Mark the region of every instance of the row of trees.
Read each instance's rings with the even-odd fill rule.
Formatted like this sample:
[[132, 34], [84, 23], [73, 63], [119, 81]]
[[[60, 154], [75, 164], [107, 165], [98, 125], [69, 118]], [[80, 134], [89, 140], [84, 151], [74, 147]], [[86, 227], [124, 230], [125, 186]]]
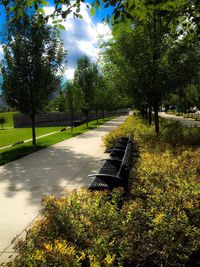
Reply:
[[74, 79], [71, 81], [67, 81], [64, 87], [61, 91], [59, 96], [54, 100], [49, 103], [47, 110], [53, 110], [66, 111], [70, 112], [71, 119], [71, 123], [73, 126], [74, 117], [81, 112], [86, 116], [88, 127], [89, 114], [92, 110], [96, 112], [97, 122], [98, 120], [99, 111], [101, 111], [103, 115], [105, 111], [113, 111], [117, 109], [127, 107], [131, 105], [131, 99], [124, 95], [116, 88], [112, 87], [110, 82], [100, 69], [96, 63], [92, 63], [87, 56], [83, 56], [77, 60], [77, 67], [74, 74]]
[[[34, 146], [36, 143], [35, 120], [36, 114], [42, 112], [49, 102], [49, 97], [52, 92], [61, 87], [64, 71], [63, 63], [66, 56], [66, 52], [57, 32], [50, 26], [46, 24], [38, 24], [41, 20], [41, 15], [37, 15], [27, 7], [27, 12], [11, 23], [7, 23], [6, 27], [7, 31], [7, 43], [4, 47], [5, 58], [1, 69], [3, 81], [2, 88], [3, 94], [7, 103], [12, 107], [25, 114], [29, 115], [32, 123], [32, 142]], [[127, 104], [127, 98], [123, 99], [116, 91], [110, 91], [102, 74], [96, 63], [92, 63], [88, 57], [84, 56], [78, 60], [77, 68], [74, 75], [74, 80], [66, 83], [65, 87], [61, 89], [61, 93], [59, 105], [63, 105], [64, 109], [69, 111], [71, 116], [72, 126], [77, 112], [83, 112], [87, 119], [87, 127], [88, 123], [89, 112], [96, 109], [97, 118], [100, 108], [104, 113], [104, 109], [115, 109], [123, 106], [124, 103]], [[110, 93], [115, 94], [115, 98], [113, 97]]]
[[[122, 9], [115, 12], [116, 16], [115, 20], [114, 37], [110, 42], [106, 44], [107, 48], [104, 53], [104, 67], [108, 70], [112, 70], [108, 73], [110, 78], [118, 87], [121, 83], [121, 88], [133, 97], [134, 103], [138, 108], [143, 109], [148, 107], [149, 113], [149, 124], [151, 124], [152, 118], [151, 114], [153, 108], [155, 116], [155, 131], [159, 134], [159, 121], [158, 114], [159, 106], [166, 101], [170, 102], [172, 98], [177, 100], [177, 104], [186, 98], [194, 101], [192, 105], [200, 105], [199, 98], [200, 60], [200, 48], [198, 40], [199, 29], [196, 18], [194, 8], [197, 2], [193, 1], [170, 1], [156, 0], [146, 1], [131, 1], [132, 5], [125, 6], [123, 0], [121, 5]], [[195, 17], [190, 17], [192, 13]]]
[[[199, 97], [199, 67], [200, 63], [199, 34], [199, 2], [195, 0], [177, 0], [173, 1], [165, 0], [132, 0], [128, 1], [110, 0], [106, 0], [101, 3], [107, 7], [113, 6], [113, 12], [112, 16], [108, 17], [113, 25], [113, 40], [108, 43], [104, 53], [104, 78], [103, 84], [106, 80], [107, 87], [113, 95], [127, 95], [132, 97], [135, 105], [140, 108], [148, 107], [149, 113], [149, 124], [151, 124], [151, 114], [153, 108], [155, 116], [155, 131], [159, 133], [159, 123], [158, 114], [159, 106], [165, 101], [171, 101], [171, 99], [179, 99], [180, 101], [191, 92], [195, 97], [195, 101], [198, 105]], [[78, 64], [80, 66], [75, 73], [74, 81], [68, 86], [73, 93], [78, 92], [81, 100], [84, 104], [81, 109], [87, 117], [92, 105], [97, 107], [99, 104], [98, 97], [94, 98], [94, 87], [96, 96], [100, 95], [97, 88], [102, 84], [101, 77], [97, 67], [91, 65], [86, 58], [81, 58]], [[24, 5], [27, 0], [23, 0], [23, 4], [19, 1], [3, 1], [15, 25], [26, 18], [24, 13], [26, 9]], [[81, 1], [77, 0], [72, 3], [68, 1], [56, 1], [54, 14], [60, 14], [64, 20], [71, 11], [78, 16]], [[30, 8], [34, 8], [37, 15], [37, 22], [33, 28], [40, 30], [47, 27], [44, 22], [48, 20], [48, 16], [44, 17], [39, 14], [42, 13], [41, 5], [46, 5], [46, 1], [39, 1], [34, 0], [26, 2]], [[91, 12], [94, 13], [94, 7], [100, 8], [100, 1], [94, 0], [91, 6]], [[77, 86], [82, 88], [79, 92], [75, 89]], [[67, 9], [61, 9], [62, 5], [66, 5]], [[15, 39], [10, 38], [10, 46]], [[101, 89], [100, 91], [101, 99], [103, 98]], [[77, 7], [75, 12], [72, 7]], [[27, 31], [24, 29], [23, 34]], [[56, 68], [58, 71], [58, 64]]]

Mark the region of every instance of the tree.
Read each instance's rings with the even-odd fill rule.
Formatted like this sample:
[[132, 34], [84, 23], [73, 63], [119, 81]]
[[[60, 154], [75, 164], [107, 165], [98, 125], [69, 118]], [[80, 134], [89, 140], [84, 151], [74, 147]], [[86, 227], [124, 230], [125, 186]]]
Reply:
[[82, 106], [82, 101], [80, 89], [77, 87], [73, 81], [67, 81], [65, 88], [66, 103], [66, 107], [70, 114], [71, 126], [71, 131], [73, 131], [74, 123], [74, 119], [76, 114], [79, 113]]
[[169, 68], [171, 79], [171, 86], [173, 89], [173, 93], [172, 100], [176, 99], [177, 103], [173, 102], [181, 112], [186, 112], [190, 107], [199, 105], [199, 96], [200, 92], [199, 88], [200, 72], [200, 47], [199, 43], [191, 39], [189, 34], [177, 42], [169, 52]]
[[2, 127], [3, 130], [3, 126], [5, 122], [6, 124], [6, 120], [5, 117], [0, 117], [0, 123]]
[[[150, 115], [151, 113], [151, 108], [154, 107], [155, 121], [155, 131], [159, 134], [159, 125], [158, 110], [161, 103], [165, 94], [166, 89], [162, 90], [162, 85], [166, 85], [166, 81], [161, 84], [163, 73], [165, 75], [163, 66], [166, 48], [170, 39], [178, 40], [183, 34], [190, 34], [195, 36], [196, 40], [198, 40], [200, 31], [199, 24], [200, 19], [199, 14], [200, 5], [198, 0], [148, 0], [105, 0], [101, 2], [98, 0], [94, 0], [90, 6], [90, 10], [93, 15], [95, 14], [95, 7], [99, 9], [103, 4], [104, 8], [112, 7], [113, 11], [111, 15], [108, 15], [106, 19], [111, 22], [111, 25], [114, 26], [113, 32], [116, 36], [121, 32], [132, 29], [141, 29], [143, 32], [148, 44], [149, 57], [148, 66], [148, 73], [151, 72], [148, 84], [149, 97], [147, 105], [149, 105]], [[71, 2], [67, 1], [63, 1], [56, 1], [56, 5], [54, 14], [61, 14], [64, 19], [72, 12], [71, 6]], [[80, 2], [87, 2], [83, 0], [77, 0], [72, 3], [77, 7], [75, 15], [79, 16], [80, 6]], [[62, 6], [67, 7], [62, 11]]]
[[89, 112], [90, 112], [92, 108], [95, 90], [95, 80], [96, 76], [93, 67], [93, 65], [90, 60], [87, 56], [82, 56], [84, 57], [79, 58], [77, 63], [77, 67], [75, 71], [74, 78], [75, 85], [80, 89], [80, 96], [83, 100], [82, 111], [85, 114], [87, 127], [88, 127], [89, 116]]
[[94, 92], [93, 107], [94, 111], [95, 109], [97, 122], [98, 123], [99, 116], [99, 112], [101, 109], [104, 119], [104, 113], [106, 105], [106, 98], [105, 100], [106, 94], [105, 96], [106, 88], [106, 84], [105, 79], [99, 68], [97, 64], [93, 64], [94, 80]]
[[55, 110], [59, 112], [65, 112], [66, 110], [66, 100], [65, 93], [61, 91], [57, 97], [55, 98], [54, 103]]
[[[163, 100], [170, 91], [170, 74], [168, 68], [168, 51], [173, 49], [174, 43], [179, 41], [181, 34], [179, 27], [183, 28], [180, 22], [182, 18], [186, 22], [186, 18], [183, 14], [185, 3], [184, 1], [164, 1], [160, 0], [144, 1], [136, 1], [132, 0], [128, 5], [126, 1], [121, 1], [117, 7], [118, 13], [115, 9], [115, 15], [114, 20], [115, 24], [114, 29], [114, 43], [111, 43], [111, 50], [115, 49], [114, 56], [111, 54], [110, 61], [120, 68], [120, 74], [127, 79], [128, 83], [126, 83], [128, 90], [133, 92], [133, 96], [140, 102], [141, 107], [149, 105], [149, 117], [151, 122], [151, 107], [154, 108], [155, 133], [159, 133], [159, 123], [158, 112], [159, 106]], [[130, 87], [132, 83], [132, 88]]]
[[[150, 0], [123, 0], [125, 1], [117, 0], [106, 0], [102, 1], [96, 0], [91, 1], [91, 5], [87, 5], [90, 9], [91, 14], [95, 15], [95, 9], [107, 8], [111, 7], [112, 12], [105, 17], [105, 21], [110, 21], [112, 25], [117, 25], [121, 22], [123, 22], [123, 28], [126, 28], [127, 24], [132, 23], [136, 15], [142, 16], [144, 18], [147, 14], [151, 15], [153, 5], [158, 4], [158, 5], [162, 11], [162, 15], [167, 11], [171, 11], [176, 12], [178, 6], [179, 7], [183, 16], [185, 16], [184, 26], [188, 31], [188, 24], [192, 23], [192, 29], [190, 26], [190, 30], [195, 31], [198, 38], [200, 34], [200, 11], [200, 5], [199, 0], [165, 0], [161, 1], [155, 0], [148, 1]], [[73, 1], [65, 0], [54, 0], [55, 7], [52, 14], [40, 17], [39, 24], [45, 24], [51, 16], [54, 20], [54, 25], [61, 29], [63, 28], [60, 22], [60, 16], [64, 21], [69, 14], [73, 13], [73, 16], [76, 17], [83, 18], [80, 14], [80, 6], [82, 2], [87, 4], [87, 0], [77, 0]], [[1, 0], [0, 4], [4, 5], [6, 12], [10, 15], [11, 13], [11, 21], [15, 20], [24, 15], [27, 8], [34, 9], [37, 14], [43, 15], [45, 12], [43, 7], [49, 5], [49, 1], [45, 0]]]
[[60, 80], [59, 71], [61, 71], [61, 65], [65, 54], [61, 43], [56, 35], [55, 31], [51, 27], [46, 25], [38, 26], [36, 16], [32, 17], [25, 16], [12, 25], [10, 29], [10, 36], [8, 40], [8, 44], [4, 47], [5, 56], [5, 60], [2, 68], [3, 84], [2, 88], [7, 102], [10, 106], [16, 108], [21, 112], [26, 114], [30, 117], [32, 125], [32, 144], [36, 145], [35, 118], [36, 114], [41, 111], [48, 101], [48, 97], [58, 84]]

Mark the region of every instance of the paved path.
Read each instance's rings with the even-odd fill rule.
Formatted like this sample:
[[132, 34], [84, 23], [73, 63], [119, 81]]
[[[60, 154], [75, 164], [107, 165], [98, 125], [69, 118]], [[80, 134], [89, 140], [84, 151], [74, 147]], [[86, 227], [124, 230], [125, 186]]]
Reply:
[[42, 150], [36, 152], [17, 160], [4, 165], [0, 167], [0, 263], [8, 258], [9, 255], [14, 253], [11, 242], [16, 235], [23, 235], [24, 231], [27, 227], [38, 215], [41, 207], [40, 204], [41, 199], [44, 194], [51, 194], [60, 195], [64, 190], [84, 187], [88, 187], [92, 183], [92, 178], [87, 177], [88, 173], [94, 172], [100, 168], [100, 159], [105, 158], [104, 149], [102, 145], [102, 136], [121, 124], [127, 116], [123, 116], [106, 123], [100, 127], [73, 138], [64, 141]]
[[200, 126], [200, 121], [196, 121], [193, 119], [189, 118], [185, 118], [178, 116], [173, 115], [162, 112], [160, 112], [159, 115], [161, 117], [174, 120], [178, 121], [183, 124], [187, 126]]

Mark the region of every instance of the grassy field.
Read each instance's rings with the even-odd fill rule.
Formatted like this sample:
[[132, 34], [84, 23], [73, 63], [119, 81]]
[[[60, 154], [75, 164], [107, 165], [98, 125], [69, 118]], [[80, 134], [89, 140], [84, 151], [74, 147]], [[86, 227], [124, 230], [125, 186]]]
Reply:
[[[1, 150], [0, 155], [0, 165], [2, 165], [6, 163], [26, 155], [54, 144], [56, 143], [70, 138], [81, 134], [87, 131], [95, 128], [98, 127], [103, 124], [107, 121], [111, 120], [113, 118], [108, 118], [104, 120], [100, 119], [98, 125], [96, 121], [97, 120], [89, 122], [89, 126], [87, 129], [86, 124], [85, 124], [75, 127], [73, 132], [71, 132], [71, 128], [65, 131], [56, 133], [52, 135], [42, 138], [37, 141], [37, 146], [32, 146], [31, 142], [24, 144], [8, 148]], [[44, 131], [46, 130], [44, 129], [48, 130], [48, 128], [37, 128]], [[58, 127], [51, 127], [50, 126], [51, 130], [56, 128]], [[2, 130], [2, 132], [3, 132], [7, 130]], [[24, 140], [21, 137], [20, 140]], [[15, 130], [19, 130], [17, 129], [12, 129]], [[23, 132], [22, 130], [22, 134], [24, 134]], [[1, 132], [0, 135], [1, 136]]]
[[13, 115], [19, 113], [17, 112], [0, 112], [0, 117], [4, 117], [6, 119], [6, 123], [4, 124], [4, 128], [11, 127], [13, 127]]
[[[32, 137], [32, 133], [31, 128], [5, 128], [2, 130], [0, 130], [0, 148], [23, 140], [24, 141], [29, 139]], [[58, 131], [64, 127], [39, 127], [41, 128], [36, 128], [36, 133], [37, 137], [51, 132]]]

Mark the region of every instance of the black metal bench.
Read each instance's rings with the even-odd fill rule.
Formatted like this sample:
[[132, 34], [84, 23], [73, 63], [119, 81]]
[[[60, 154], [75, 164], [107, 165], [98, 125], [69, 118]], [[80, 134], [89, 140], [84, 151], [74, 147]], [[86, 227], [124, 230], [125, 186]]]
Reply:
[[112, 152], [114, 148], [115, 149], [120, 149], [125, 150], [126, 146], [127, 146], [128, 142], [132, 141], [132, 133], [129, 138], [127, 137], [121, 137], [118, 139], [117, 140], [115, 144], [113, 145], [115, 146], [112, 146], [108, 148], [107, 148], [105, 152], [108, 153]]
[[126, 191], [128, 187], [128, 178], [131, 164], [132, 154], [132, 150], [133, 146], [132, 142], [128, 142], [126, 148], [123, 152], [123, 157], [121, 158], [110, 158], [106, 159], [104, 164], [100, 170], [98, 174], [92, 174], [88, 176], [91, 177], [95, 177], [94, 181], [92, 183], [89, 188], [89, 190], [97, 190], [108, 189], [112, 190], [112, 189], [117, 187], [121, 187], [125, 188]]

